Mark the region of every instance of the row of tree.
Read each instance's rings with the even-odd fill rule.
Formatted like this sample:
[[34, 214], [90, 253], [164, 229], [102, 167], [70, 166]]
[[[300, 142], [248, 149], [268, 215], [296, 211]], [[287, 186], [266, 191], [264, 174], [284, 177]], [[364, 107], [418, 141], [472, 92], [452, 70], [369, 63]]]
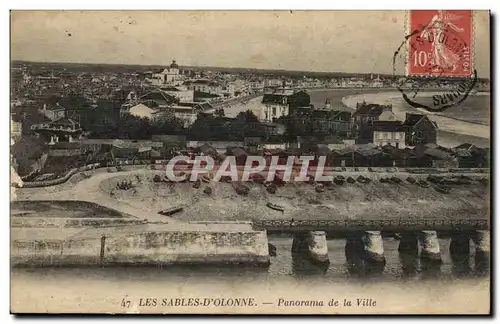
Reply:
[[157, 120], [152, 120], [129, 115], [116, 119], [104, 119], [94, 123], [90, 122], [82, 123], [82, 128], [90, 133], [90, 137], [97, 138], [143, 139], [150, 139], [152, 135], [162, 134], [177, 135], [185, 135], [194, 140], [242, 140], [246, 137], [252, 136], [261, 137], [265, 137], [267, 134], [265, 125], [259, 122], [258, 118], [250, 111], [240, 112], [236, 118], [231, 118], [223, 117], [223, 112], [216, 115], [212, 115], [200, 114], [194, 123], [188, 127], [184, 127], [183, 121], [173, 115]]

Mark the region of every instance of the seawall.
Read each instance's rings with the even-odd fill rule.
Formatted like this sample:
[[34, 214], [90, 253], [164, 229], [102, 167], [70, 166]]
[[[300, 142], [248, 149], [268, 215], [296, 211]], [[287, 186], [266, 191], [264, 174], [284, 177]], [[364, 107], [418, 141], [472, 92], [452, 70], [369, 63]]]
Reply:
[[266, 231], [255, 231], [249, 226], [242, 224], [235, 224], [235, 230], [231, 231], [226, 221], [222, 229], [217, 230], [217, 224], [194, 224], [181, 229], [169, 229], [168, 225], [151, 225], [144, 227], [129, 226], [105, 228], [88, 228], [75, 235], [60, 239], [53, 239], [51, 235], [43, 235], [43, 228], [36, 232], [38, 237], [13, 237], [11, 243], [11, 265], [29, 267], [83, 266], [142, 265], [196, 264], [218, 264], [231, 263], [261, 265], [269, 265], [268, 243]]

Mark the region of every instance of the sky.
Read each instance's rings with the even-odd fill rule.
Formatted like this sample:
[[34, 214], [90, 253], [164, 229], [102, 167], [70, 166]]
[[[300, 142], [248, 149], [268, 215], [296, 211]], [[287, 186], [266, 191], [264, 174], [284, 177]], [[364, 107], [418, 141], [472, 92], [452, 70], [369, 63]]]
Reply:
[[[404, 39], [406, 13], [402, 11], [12, 11], [11, 16], [11, 59], [33, 61], [124, 64], [167, 65], [174, 59], [182, 66], [210, 66], [331, 72], [372, 73], [393, 73], [393, 53]], [[481, 11], [474, 14], [474, 63], [480, 77], [489, 77], [490, 63], [490, 40], [488, 11]]]

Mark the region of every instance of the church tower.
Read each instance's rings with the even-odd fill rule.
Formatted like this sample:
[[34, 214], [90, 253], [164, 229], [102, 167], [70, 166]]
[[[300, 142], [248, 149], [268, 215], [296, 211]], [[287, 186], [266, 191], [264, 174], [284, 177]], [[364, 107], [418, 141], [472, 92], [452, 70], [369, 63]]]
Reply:
[[331, 109], [331, 105], [330, 101], [328, 97], [326, 97], [325, 104], [324, 110], [325, 108], [325, 110], [329, 110]]

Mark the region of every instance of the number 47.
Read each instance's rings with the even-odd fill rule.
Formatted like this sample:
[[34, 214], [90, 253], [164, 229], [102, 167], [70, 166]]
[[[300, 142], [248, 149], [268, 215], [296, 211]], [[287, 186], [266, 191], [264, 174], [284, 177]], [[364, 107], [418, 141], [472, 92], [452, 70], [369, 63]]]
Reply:
[[414, 61], [413, 63], [414, 67], [423, 67], [427, 65], [428, 61], [431, 57], [431, 53], [430, 52], [428, 53], [424, 51], [419, 51], [415, 50], [413, 53]]
[[130, 300], [128, 300], [122, 299], [121, 303], [121, 307], [129, 308], [131, 303]]

